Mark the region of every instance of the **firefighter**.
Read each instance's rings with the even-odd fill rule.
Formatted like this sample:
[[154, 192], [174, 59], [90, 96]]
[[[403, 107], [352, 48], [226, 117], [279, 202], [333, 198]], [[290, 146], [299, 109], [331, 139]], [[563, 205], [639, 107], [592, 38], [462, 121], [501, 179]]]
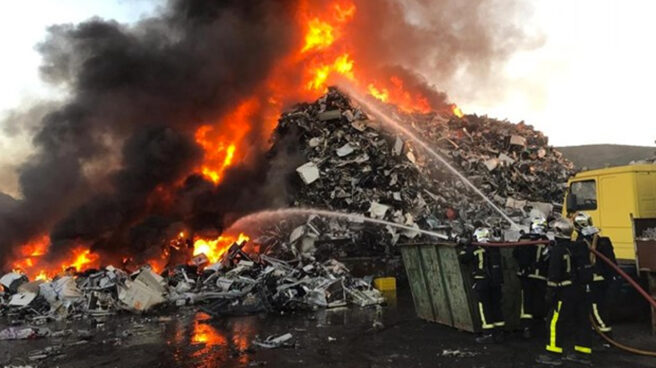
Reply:
[[[517, 275], [520, 281], [521, 286], [520, 297], [520, 322], [523, 333], [523, 337], [527, 339], [531, 337], [534, 327], [543, 322], [546, 313], [544, 300], [547, 286], [548, 254], [548, 249], [547, 244], [540, 244], [536, 245], [526, 245], [513, 248], [513, 256], [517, 262], [518, 266], [518, 270]], [[548, 226], [546, 219], [542, 217], [536, 217], [531, 221], [529, 233], [523, 234], [518, 241], [548, 241], [546, 234]]]
[[[547, 320], [548, 333], [546, 347], [547, 353], [537, 357], [537, 363], [555, 366], [562, 365], [562, 359], [582, 364], [591, 364], [589, 358], [592, 351], [590, 347], [591, 329], [588, 317], [588, 310], [586, 300], [592, 273], [588, 249], [580, 243], [571, 241], [573, 226], [568, 219], [557, 219], [552, 226], [555, 238], [555, 243], [550, 252], [547, 280], [547, 299], [550, 306], [550, 311]], [[563, 355], [566, 347], [568, 353]]]
[[[460, 262], [464, 264], [471, 264], [474, 282], [473, 288], [477, 303], [476, 307], [479, 315], [483, 332], [475, 341], [479, 343], [499, 343], [503, 341], [503, 331], [505, 324], [502, 312], [502, 290], [503, 278], [501, 266], [501, 256], [499, 248], [485, 247], [475, 245], [466, 240], [459, 251]], [[475, 230], [473, 240], [479, 243], [488, 243], [492, 236], [490, 229], [482, 227]]]
[[[608, 335], [612, 335], [612, 328], [608, 322], [609, 308], [610, 301], [614, 300], [621, 284], [620, 278], [614, 271], [611, 266], [601, 260], [597, 260], [596, 256], [590, 251], [590, 262], [593, 268], [593, 272], [592, 281], [590, 285], [590, 312], [595, 322], [601, 331]], [[590, 249], [595, 249], [615, 264], [617, 264], [613, 246], [611, 240], [607, 237], [600, 236], [598, 228], [594, 227], [590, 215], [579, 211], [574, 218], [574, 225], [578, 235], [576, 241], [583, 242]]]

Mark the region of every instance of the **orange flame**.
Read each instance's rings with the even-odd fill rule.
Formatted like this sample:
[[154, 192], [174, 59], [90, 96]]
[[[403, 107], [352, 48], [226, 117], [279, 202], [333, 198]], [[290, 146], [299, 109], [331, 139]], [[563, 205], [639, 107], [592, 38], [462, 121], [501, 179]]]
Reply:
[[308, 29], [305, 38], [305, 44], [301, 52], [304, 53], [311, 50], [319, 50], [327, 48], [335, 41], [334, 28], [329, 24], [320, 20], [319, 18], [312, 18], [308, 24]]
[[211, 125], [203, 125], [195, 133], [196, 142], [204, 149], [205, 155], [202, 167], [200, 168], [200, 172], [217, 185], [223, 177], [225, 170], [232, 165], [237, 153], [237, 144], [243, 140], [249, 132], [251, 128], [251, 120], [254, 119], [260, 104], [255, 98], [241, 102], [234, 111], [223, 117], [220, 126], [224, 127], [220, 132]]
[[33, 278], [36, 280], [41, 280], [45, 281], [49, 280], [49, 278], [46, 274], [45, 270], [40, 270], [38, 274]]
[[451, 106], [453, 114], [454, 115], [459, 118], [461, 118], [465, 115], [464, 114], [461, 109], [456, 105], [454, 104]]
[[335, 15], [335, 19], [340, 22], [345, 22], [350, 20], [354, 17], [356, 10], [355, 4], [349, 2], [341, 3], [334, 4], [334, 9], [336, 13]]
[[368, 86], [368, 90], [371, 95], [375, 98], [383, 102], [387, 102], [389, 99], [389, 91], [386, 89], [380, 89], [380, 90], [372, 83], [371, 82]]
[[[409, 113], [429, 113], [435, 108], [424, 94], [413, 87], [408, 86], [399, 75], [383, 75], [374, 68], [358, 64], [358, 52], [349, 36], [349, 31], [355, 24], [358, 10], [353, 0], [334, 0], [327, 4], [306, 0], [300, 0], [297, 13], [298, 29], [303, 33], [295, 50], [277, 63], [266, 80], [254, 91], [252, 96], [239, 103], [234, 110], [222, 117], [216, 126], [221, 126], [220, 130], [210, 123], [196, 130], [196, 142], [204, 148], [205, 155], [203, 163], [196, 171], [216, 184], [220, 184], [228, 167], [242, 162], [248, 149], [245, 145], [244, 139], [257, 121], [266, 121], [264, 137], [275, 127], [277, 119], [285, 104], [300, 99], [313, 99], [325, 92], [328, 85], [336, 83], [341, 79], [348, 80], [353, 86], [381, 101], [396, 105], [401, 111]], [[458, 108], [450, 112], [457, 116], [462, 113]]]
[[98, 255], [90, 252], [92, 250], [81, 247], [77, 247], [72, 251], [74, 258], [72, 262], [68, 265], [65, 263], [62, 264], [62, 268], [65, 269], [70, 267], [74, 267], [78, 271], [80, 271], [90, 267], [93, 267], [99, 259]]
[[321, 65], [310, 70], [311, 75], [313, 75], [312, 79], [307, 84], [307, 90], [314, 90], [322, 92], [326, 89], [328, 79], [331, 75], [331, 73], [336, 73], [350, 80], [354, 79], [353, 69], [354, 63], [350, 58], [348, 52], [337, 57], [333, 63], [329, 65]]
[[215, 239], [206, 239], [200, 238], [195, 240], [193, 254], [194, 256], [204, 254], [207, 256], [211, 263], [217, 263], [223, 255], [230, 247], [234, 243], [242, 244], [242, 243], [251, 239], [248, 236], [242, 233], [237, 237], [226, 235], [222, 235]]
[[401, 111], [409, 113], [427, 113], [434, 110], [426, 96], [417, 91], [411, 91], [406, 87], [402, 78], [392, 75], [383, 79], [374, 77], [370, 70], [356, 68], [357, 64], [353, 57], [353, 48], [349, 41], [346, 33], [347, 25], [355, 18], [357, 9], [354, 3], [350, 1], [343, 1], [332, 4], [333, 12], [327, 11], [317, 11], [322, 17], [306, 15], [300, 18], [305, 20], [305, 43], [300, 52], [301, 55], [306, 55], [309, 51], [313, 51], [310, 56], [306, 56], [304, 60], [308, 66], [306, 70], [307, 80], [305, 86], [307, 90], [323, 93], [328, 85], [335, 82], [337, 77], [345, 78], [353, 83], [356, 88], [362, 88], [378, 100], [397, 105]]
[[[374, 66], [368, 65], [348, 33], [357, 25], [358, 10], [353, 0], [333, 0], [327, 3], [307, 0], [300, 0], [296, 15], [297, 28], [302, 34], [293, 50], [274, 65], [269, 74], [253, 91], [251, 95], [236, 103], [234, 108], [214, 121], [207, 121], [194, 132], [195, 141], [204, 151], [203, 161], [193, 170], [219, 186], [230, 166], [247, 162], [251, 135], [267, 137], [274, 128], [283, 108], [300, 99], [313, 99], [325, 92], [327, 86], [345, 79], [356, 88], [383, 102], [396, 105], [402, 111], [410, 113], [427, 113], [436, 109], [429, 98], [400, 75], [385, 75]], [[46, 265], [41, 256], [46, 253], [50, 242], [48, 236], [38, 237], [18, 249], [17, 258], [10, 266], [22, 270], [30, 276], [46, 278], [71, 265], [79, 270], [99, 264], [98, 256], [84, 245]], [[194, 255], [205, 253], [212, 262], [216, 262], [236, 239], [225, 235], [215, 239], [195, 239]], [[159, 206], [173, 204], [175, 188], [159, 185], [148, 201], [148, 206]], [[153, 258], [150, 263], [158, 273], [168, 263], [169, 249], [165, 249], [160, 256]], [[449, 110], [454, 116], [463, 117], [460, 107], [452, 105]]]
[[43, 270], [37, 270], [35, 264], [39, 263], [39, 260], [46, 252], [50, 243], [50, 239], [48, 235], [41, 235], [18, 248], [17, 256], [19, 258], [11, 264], [11, 268], [26, 274], [30, 277], [46, 272]]
[[47, 253], [50, 242], [49, 236], [45, 235], [36, 238], [20, 247], [17, 253], [18, 259], [11, 264], [11, 268], [19, 272], [26, 274], [30, 279], [37, 280], [48, 280], [60, 272], [72, 267], [77, 271], [82, 271], [87, 268], [99, 266], [99, 255], [93, 252], [87, 247], [80, 245], [70, 250], [70, 254], [58, 257], [53, 261], [42, 257]]

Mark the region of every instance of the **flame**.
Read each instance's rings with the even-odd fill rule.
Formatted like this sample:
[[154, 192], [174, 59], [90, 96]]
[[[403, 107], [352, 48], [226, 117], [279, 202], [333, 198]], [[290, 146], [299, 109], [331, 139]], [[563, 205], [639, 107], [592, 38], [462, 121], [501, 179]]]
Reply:
[[341, 4], [339, 3], [334, 4], [334, 9], [336, 13], [335, 16], [336, 20], [340, 22], [345, 22], [350, 20], [354, 17], [356, 10], [356, 5], [350, 2], [345, 2]]
[[329, 24], [320, 20], [319, 18], [313, 18], [308, 23], [308, 29], [305, 38], [305, 44], [301, 52], [304, 53], [311, 50], [319, 50], [327, 48], [335, 41], [334, 28]]
[[145, 264], [149, 265], [152, 271], [158, 274], [162, 273], [166, 267], [168, 263], [169, 258], [169, 254], [168, 250], [164, 250], [158, 258], [152, 258], [145, 262]]
[[39, 263], [40, 258], [46, 253], [51, 240], [48, 235], [41, 235], [19, 247], [16, 255], [17, 259], [11, 263], [11, 268], [21, 273], [24, 273], [31, 278], [42, 273], [46, 274], [44, 269], [38, 269], [35, 265]]
[[[298, 30], [303, 33], [295, 50], [277, 62], [268, 76], [252, 94], [237, 104], [235, 108], [213, 123], [201, 126], [195, 133], [196, 142], [202, 147], [205, 153], [203, 162], [196, 171], [217, 185], [221, 183], [229, 166], [242, 163], [249, 148], [245, 139], [249, 133], [258, 133], [265, 137], [275, 128], [277, 120], [284, 106], [299, 100], [317, 98], [326, 91], [327, 86], [347, 79], [353, 86], [381, 101], [396, 105], [401, 111], [409, 113], [428, 113], [436, 109], [425, 94], [414, 86], [408, 86], [401, 75], [382, 75], [380, 71], [358, 63], [358, 51], [349, 37], [349, 32], [358, 16], [358, 10], [353, 0], [334, 0], [327, 3], [301, 0], [297, 12]], [[257, 124], [267, 131], [251, 132], [251, 128]], [[458, 109], [451, 109], [450, 113], [457, 116], [462, 112]]]
[[[354, 3], [350, 1], [335, 2], [332, 6], [333, 11], [316, 10], [321, 16], [305, 14], [301, 17], [301, 21], [305, 20], [305, 42], [300, 52], [300, 57], [308, 66], [306, 70], [307, 80], [305, 86], [307, 90], [321, 93], [325, 92], [327, 86], [341, 78], [347, 79], [357, 88], [369, 93], [375, 98], [384, 102], [396, 105], [401, 111], [409, 113], [428, 113], [434, 110], [427, 97], [420, 92], [408, 88], [401, 77], [394, 75], [381, 78], [368, 69], [358, 65], [354, 56], [354, 49], [348, 38], [348, 26], [356, 16], [357, 9]], [[312, 13], [309, 9], [305, 12]]]
[[74, 267], [76, 271], [81, 271], [85, 269], [93, 266], [99, 260], [99, 256], [95, 253], [91, 253], [91, 250], [82, 247], [78, 247], [73, 250], [74, 259], [67, 267], [62, 264], [62, 268], [67, 269], [65, 268]]
[[11, 268], [18, 272], [23, 273], [32, 280], [48, 280], [59, 273], [64, 271], [72, 267], [77, 271], [81, 271], [93, 267], [98, 267], [100, 258], [98, 254], [94, 253], [87, 247], [79, 245], [69, 251], [69, 253], [53, 259], [47, 259], [43, 256], [47, 253], [50, 242], [50, 238], [46, 235], [42, 235], [27, 243], [18, 248], [18, 259], [11, 264]]
[[307, 90], [314, 90], [324, 92], [327, 86], [327, 81], [332, 73], [336, 73], [350, 80], [354, 80], [354, 75], [353, 71], [354, 61], [350, 59], [349, 54], [345, 53], [337, 57], [331, 65], [320, 65], [310, 70], [310, 74], [314, 76], [312, 78], [307, 84]]
[[[428, 113], [440, 108], [442, 112], [462, 117], [463, 113], [458, 106], [433, 106], [428, 92], [417, 87], [401, 73], [380, 71], [377, 65], [368, 65], [367, 61], [349, 34], [358, 24], [358, 10], [353, 0], [332, 0], [324, 2], [299, 0], [295, 15], [296, 27], [299, 33], [296, 44], [289, 53], [278, 60], [258, 86], [253, 87], [252, 93], [236, 102], [232, 109], [204, 122], [194, 132], [194, 139], [204, 152], [203, 160], [192, 170], [218, 186], [222, 184], [227, 172], [232, 166], [247, 163], [252, 142], [264, 142], [277, 125], [278, 118], [285, 107], [300, 100], [315, 99], [326, 91], [327, 86], [347, 80], [358, 92], [367, 93], [377, 100], [397, 106], [400, 111], [411, 113]], [[99, 265], [99, 257], [84, 244], [46, 263], [42, 256], [47, 253], [50, 239], [46, 235], [35, 238], [18, 249], [15, 260], [8, 265], [21, 270], [31, 277], [47, 278], [70, 266], [80, 270]], [[161, 210], [165, 211], [175, 205], [175, 192], [182, 183], [158, 185], [148, 198], [145, 212], [155, 213]], [[225, 235], [215, 239], [196, 238], [194, 244], [194, 256], [204, 252], [212, 262], [216, 262], [237, 238]], [[157, 273], [167, 266], [172, 248], [167, 248], [148, 262]]]
[[454, 115], [459, 118], [461, 118], [465, 115], [464, 114], [461, 109], [456, 105], [454, 104], [451, 106], [453, 115]]
[[46, 281], [50, 279], [46, 274], [45, 270], [40, 270], [38, 274], [33, 278], [36, 280], [41, 280]]
[[433, 109], [427, 98], [418, 92], [410, 92], [405, 86], [403, 79], [392, 74], [384, 83], [377, 83], [385, 86], [379, 87], [373, 83], [368, 84], [368, 92], [375, 98], [381, 101], [395, 104], [401, 111], [409, 113], [419, 112], [420, 113], [430, 113]]
[[193, 255], [196, 256], [204, 253], [207, 256], [211, 263], [215, 263], [219, 261], [221, 257], [225, 254], [232, 244], [236, 243], [240, 244], [251, 239], [248, 236], [242, 233], [237, 237], [226, 235], [222, 235], [214, 239], [206, 239], [200, 238], [195, 240], [194, 245]]
[[196, 131], [195, 136], [196, 142], [204, 149], [205, 155], [200, 171], [204, 176], [216, 184], [220, 182], [224, 175], [226, 169], [233, 164], [237, 153], [237, 144], [245, 139], [251, 128], [251, 120], [255, 118], [260, 104], [255, 98], [251, 98], [244, 101], [238, 105], [236, 109], [222, 118], [219, 126], [224, 128], [220, 131], [212, 125], [203, 125]]
[[371, 82], [368, 86], [368, 90], [370, 94], [371, 95], [375, 98], [383, 102], [387, 102], [389, 99], [389, 91], [386, 89], [380, 89], [380, 90], [372, 83]]

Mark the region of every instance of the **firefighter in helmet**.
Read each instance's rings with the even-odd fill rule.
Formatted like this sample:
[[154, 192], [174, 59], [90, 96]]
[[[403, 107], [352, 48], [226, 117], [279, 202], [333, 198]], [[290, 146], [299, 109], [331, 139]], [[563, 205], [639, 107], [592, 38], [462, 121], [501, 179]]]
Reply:
[[[536, 245], [525, 245], [513, 248], [513, 256], [517, 263], [518, 267], [517, 275], [520, 281], [521, 288], [520, 295], [520, 320], [524, 338], [529, 338], [532, 336], [534, 327], [542, 324], [546, 313], [545, 302], [545, 298], [547, 283], [548, 259], [548, 249], [547, 244], [538, 244]], [[536, 217], [531, 220], [529, 233], [523, 234], [518, 241], [547, 241], [550, 239], [546, 235], [548, 227], [547, 220], [543, 217]]]
[[[603, 333], [608, 334], [612, 334], [612, 328], [608, 322], [609, 310], [609, 302], [615, 299], [620, 286], [620, 278], [614, 271], [611, 266], [596, 257], [594, 253], [590, 252], [590, 262], [592, 266], [593, 273], [592, 280], [590, 284], [590, 312], [596, 324]], [[577, 232], [577, 241], [583, 243], [590, 249], [594, 249], [601, 253], [613, 263], [617, 264], [613, 246], [611, 240], [607, 237], [601, 236], [598, 228], [594, 227], [590, 216], [583, 212], [578, 212], [574, 218], [574, 225]]]
[[[461, 263], [471, 265], [474, 282], [473, 288], [477, 303], [476, 307], [478, 312], [483, 332], [475, 341], [479, 343], [499, 343], [503, 341], [503, 331], [505, 324], [502, 312], [502, 290], [503, 278], [501, 264], [501, 256], [499, 248], [481, 246], [472, 244], [469, 240], [460, 244], [459, 257]], [[488, 243], [494, 236], [489, 228], [480, 227], [473, 233], [473, 240], [477, 243]]]
[[542, 364], [556, 366], [562, 365], [562, 360], [570, 361], [583, 364], [590, 364], [589, 356], [592, 352], [590, 347], [591, 329], [588, 317], [587, 298], [592, 272], [589, 260], [589, 250], [577, 242], [572, 242], [573, 225], [569, 220], [562, 218], [555, 221], [552, 226], [555, 238], [555, 243], [550, 252], [547, 280], [547, 298], [550, 309], [547, 320], [548, 333], [546, 347], [547, 353], [539, 356], [536, 361]]

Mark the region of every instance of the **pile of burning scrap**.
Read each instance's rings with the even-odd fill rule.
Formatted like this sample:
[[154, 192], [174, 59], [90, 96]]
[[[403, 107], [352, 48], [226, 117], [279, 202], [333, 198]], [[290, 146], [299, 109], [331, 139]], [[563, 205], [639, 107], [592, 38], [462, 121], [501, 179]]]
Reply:
[[[298, 167], [292, 181], [293, 189], [292, 206], [320, 208], [360, 214], [427, 230], [460, 231], [479, 222], [493, 223], [501, 217], [439, 161], [426, 153], [414, 142], [398, 134], [365, 111], [337, 89], [331, 88], [328, 93], [311, 104], [300, 104], [292, 111], [283, 114], [276, 129], [272, 154], [289, 151], [290, 141], [307, 161]], [[412, 130], [501, 208], [516, 222], [521, 223], [537, 210], [548, 216], [562, 200], [567, 179], [573, 172], [574, 165], [548, 144], [546, 136], [523, 123], [515, 124], [477, 115], [405, 113], [389, 104], [385, 112]], [[370, 242], [380, 249], [388, 248], [404, 237], [406, 241], [419, 235], [415, 232], [388, 227], [386, 234], [376, 233]], [[342, 226], [332, 226], [339, 233], [349, 232]], [[331, 238], [341, 237], [330, 233], [321, 235]], [[368, 242], [358, 237], [359, 246]]]
[[[352, 305], [367, 306], [382, 303], [381, 293], [371, 287], [370, 281], [352, 277], [348, 269], [341, 263], [333, 259], [322, 262], [306, 257], [275, 258], [264, 254], [249, 254], [244, 251], [245, 242], [235, 242], [223, 255], [219, 262], [210, 265], [207, 257], [202, 254], [193, 258], [189, 262], [157, 275], [148, 265], [130, 273], [112, 266], [77, 273], [73, 271], [60, 275], [49, 281], [39, 280], [31, 281], [23, 274], [15, 272], [7, 273], [0, 278], [4, 291], [0, 296], [0, 313], [6, 316], [11, 325], [28, 324], [37, 326], [53, 320], [90, 318], [101, 320], [122, 311], [137, 313], [193, 305], [214, 316], [244, 315], [253, 313], [313, 309]], [[10, 327], [0, 332], [0, 339], [15, 339], [41, 336], [45, 330], [34, 327]]]

